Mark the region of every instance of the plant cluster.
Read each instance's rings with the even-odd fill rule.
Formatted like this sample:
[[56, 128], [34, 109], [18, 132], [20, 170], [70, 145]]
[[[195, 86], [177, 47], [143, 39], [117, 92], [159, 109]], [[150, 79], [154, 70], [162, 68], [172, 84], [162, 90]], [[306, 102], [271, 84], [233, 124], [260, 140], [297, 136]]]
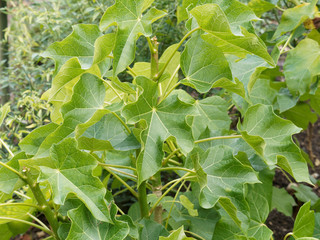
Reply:
[[[118, 0], [103, 13], [99, 26], [93, 24], [74, 25], [72, 33], [60, 42], [53, 43], [42, 55], [55, 60], [55, 70], [51, 88], [42, 96], [52, 105], [51, 122], [34, 130], [18, 144], [22, 150], [6, 162], [0, 162], [0, 237], [7, 239], [25, 230], [11, 226], [17, 222], [37, 227], [49, 235], [48, 239], [159, 239], [163, 240], [190, 239], [273, 239], [273, 232], [264, 224], [273, 206], [289, 214], [293, 204], [291, 196], [286, 192], [271, 186], [275, 169], [279, 169], [296, 180], [310, 185], [296, 185], [304, 190], [316, 183], [316, 179], [310, 179], [307, 162], [311, 161], [292, 139], [292, 135], [298, 133], [316, 120], [319, 109], [320, 39], [317, 0], [302, 2], [295, 1], [285, 9], [276, 1], [252, 0], [246, 5], [236, 0], [183, 0], [177, 10], [177, 22], [184, 21], [188, 32], [176, 43], [168, 47], [160, 55], [158, 38], [153, 33], [152, 24], [165, 16], [166, 12], [151, 6], [152, 0]], [[299, 240], [320, 238], [319, 198], [315, 197], [303, 205], [297, 214], [293, 230], [284, 237]], [[273, 9], [283, 12], [279, 25], [271, 34], [266, 33], [260, 38], [256, 33], [252, 22], [261, 20], [257, 17]], [[136, 55], [136, 43], [139, 37], [146, 39], [150, 53], [150, 62], [134, 62]], [[231, 128], [230, 109], [237, 109], [241, 115], [235, 127]], [[195, 89], [200, 95], [196, 100], [183, 89], [178, 88], [183, 85]], [[123, 194], [132, 196], [129, 206], [118, 201]], [[221, 96], [211, 94], [211, 88], [224, 89]], [[133, 77], [131, 82], [121, 80], [124, 71]], [[9, 110], [5, 105], [1, 110], [0, 123]], [[36, 216], [41, 212], [48, 222], [47, 226]], [[285, 57], [282, 70], [276, 64]], [[280, 203], [279, 198], [290, 201]], [[273, 48], [270, 55], [267, 45]]]

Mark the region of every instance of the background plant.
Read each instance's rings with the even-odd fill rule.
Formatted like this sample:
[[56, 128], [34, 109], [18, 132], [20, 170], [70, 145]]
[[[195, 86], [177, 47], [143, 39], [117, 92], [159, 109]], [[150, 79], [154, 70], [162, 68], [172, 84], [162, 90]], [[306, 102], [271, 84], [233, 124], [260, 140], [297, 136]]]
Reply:
[[[189, 237], [200, 239], [272, 239], [272, 232], [264, 223], [273, 206], [284, 211], [290, 208], [281, 206], [276, 198], [283, 197], [290, 198], [287, 193], [272, 187], [272, 179], [276, 168], [281, 169], [297, 181], [311, 184], [307, 164], [308, 158], [292, 140], [292, 135], [301, 131], [296, 125], [304, 127], [314, 120], [316, 108], [319, 68], [319, 46], [316, 20], [318, 16], [317, 1], [291, 4], [285, 9], [275, 1], [250, 1], [248, 6], [236, 1], [183, 1], [178, 7], [177, 22], [185, 21], [187, 31], [179, 41], [159, 53], [159, 39], [154, 36], [151, 24], [165, 16], [165, 12], [150, 6], [152, 1], [131, 1], [127, 4], [119, 0], [102, 15], [99, 26], [91, 24], [74, 25], [72, 34], [62, 41], [52, 44], [42, 56], [55, 59], [55, 72], [51, 87], [43, 96], [52, 106], [51, 123], [38, 128], [20, 142], [21, 151], [7, 162], [0, 162], [0, 189], [2, 193], [1, 216], [3, 237], [17, 234], [9, 225], [14, 221], [36, 226], [56, 239], [100, 238], [135, 239], [183, 239]], [[318, 239], [318, 200], [306, 201], [306, 197], [296, 219], [293, 231], [285, 237]], [[252, 22], [258, 20], [257, 15], [275, 8], [284, 12], [278, 27], [270, 38], [267, 33], [262, 39], [256, 35]], [[149, 44], [150, 62], [136, 62], [136, 42], [139, 37]], [[118, 200], [124, 190], [130, 192], [134, 199], [129, 208], [119, 204]], [[241, 120], [234, 129], [230, 129], [231, 120], [228, 114], [231, 108], [239, 110]], [[196, 89], [200, 99], [194, 99], [184, 90], [176, 89], [180, 84]], [[34, 216], [41, 211], [49, 221], [50, 229]], [[223, 88], [223, 97], [211, 96], [211, 88]], [[287, 53], [283, 70], [276, 67], [276, 62]], [[298, 199], [304, 198], [297, 188], [304, 189], [301, 185], [295, 186]], [[2, 120], [9, 110], [7, 105], [1, 109]], [[299, 110], [304, 114], [302, 118], [296, 117]], [[267, 45], [273, 50], [269, 56]], [[308, 64], [302, 66], [301, 59]], [[181, 68], [182, 80], [178, 75]]]

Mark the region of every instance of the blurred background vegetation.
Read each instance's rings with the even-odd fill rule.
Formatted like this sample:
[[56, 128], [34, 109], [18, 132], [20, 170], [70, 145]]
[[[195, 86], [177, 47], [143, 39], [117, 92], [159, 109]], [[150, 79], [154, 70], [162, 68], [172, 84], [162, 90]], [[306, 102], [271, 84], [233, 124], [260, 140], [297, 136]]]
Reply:
[[[8, 20], [8, 24], [1, 20], [2, 25], [6, 25], [1, 43], [1, 47], [4, 49], [8, 47], [6, 55], [0, 58], [0, 106], [8, 102], [11, 110], [5, 119], [0, 130], [0, 137], [9, 147], [13, 152], [18, 150], [18, 144], [21, 139], [34, 129], [49, 122], [50, 105], [41, 99], [41, 96], [50, 86], [54, 69], [54, 62], [50, 59], [41, 57], [41, 53], [53, 42], [60, 41], [72, 32], [72, 25], [83, 23], [89, 24], [98, 24], [102, 15], [108, 6], [113, 5], [113, 0], [48, 0], [44, 1], [36, 0], [1, 0], [1, 6], [0, 11], [3, 17], [5, 16]], [[154, 3], [157, 8], [167, 10], [169, 15], [154, 24], [153, 28], [160, 44], [159, 48], [160, 54], [170, 45], [179, 41], [185, 33], [184, 23], [178, 24], [175, 15], [179, 0], [161, 0]], [[140, 38], [137, 44], [137, 61], [149, 61], [149, 51], [144, 38]], [[8, 152], [4, 146], [0, 145], [0, 158], [7, 158]]]

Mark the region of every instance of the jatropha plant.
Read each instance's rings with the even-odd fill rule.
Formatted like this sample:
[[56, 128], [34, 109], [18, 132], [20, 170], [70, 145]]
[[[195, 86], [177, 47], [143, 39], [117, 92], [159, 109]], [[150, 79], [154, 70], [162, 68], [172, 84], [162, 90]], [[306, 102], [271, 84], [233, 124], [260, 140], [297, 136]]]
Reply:
[[[56, 66], [51, 88], [42, 97], [52, 104], [51, 122], [34, 130], [19, 143], [21, 151], [0, 164], [0, 239], [9, 239], [33, 226], [48, 234], [48, 239], [62, 240], [89, 239], [159, 239], [163, 240], [192, 239], [235, 239], [262, 240], [273, 239], [273, 232], [264, 224], [272, 207], [273, 189], [272, 180], [277, 167], [297, 181], [311, 184], [307, 163], [308, 158], [292, 139], [292, 135], [300, 132], [302, 127], [313, 121], [314, 115], [319, 112], [318, 77], [320, 73], [320, 35], [313, 20], [318, 18], [317, 0], [306, 2], [293, 1], [298, 5], [283, 10], [275, 1], [251, 1], [248, 6], [236, 0], [183, 0], [177, 11], [178, 21], [185, 21], [186, 35], [159, 55], [157, 36], [153, 35], [152, 24], [167, 13], [152, 7], [152, 0], [117, 0], [105, 12], [98, 26], [90, 24], [76, 25], [68, 37], [51, 45], [42, 56], [54, 59]], [[300, 208], [293, 229], [285, 238], [304, 239], [318, 239], [319, 231], [314, 229], [320, 218], [312, 209], [311, 203], [307, 202]], [[272, 9], [283, 12], [278, 28], [269, 38], [259, 38], [251, 22], [262, 21], [256, 16]], [[150, 52], [150, 62], [134, 62], [138, 37], [146, 39]], [[231, 128], [230, 109], [239, 111], [238, 123]], [[277, 63], [281, 56], [286, 56], [283, 70], [279, 70]], [[184, 89], [192, 89], [200, 93], [196, 100]], [[132, 76], [132, 81], [121, 81], [125, 73]], [[220, 94], [213, 94], [212, 88], [221, 89]], [[2, 120], [7, 111], [2, 107]], [[297, 112], [305, 111], [302, 117]], [[268, 52], [266, 44], [273, 50]]]

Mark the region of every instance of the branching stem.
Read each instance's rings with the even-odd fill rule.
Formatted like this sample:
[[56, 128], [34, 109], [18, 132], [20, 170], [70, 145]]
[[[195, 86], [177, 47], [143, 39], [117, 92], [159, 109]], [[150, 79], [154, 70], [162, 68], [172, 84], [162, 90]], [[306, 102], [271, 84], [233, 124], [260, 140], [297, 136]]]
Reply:
[[52, 230], [51, 232], [48, 228], [45, 228], [39, 225], [32, 222], [27, 221], [25, 220], [13, 218], [7, 217], [0, 217], [0, 219], [4, 220], [15, 221], [30, 225], [30, 226], [35, 227], [39, 229], [48, 234], [53, 236]]

